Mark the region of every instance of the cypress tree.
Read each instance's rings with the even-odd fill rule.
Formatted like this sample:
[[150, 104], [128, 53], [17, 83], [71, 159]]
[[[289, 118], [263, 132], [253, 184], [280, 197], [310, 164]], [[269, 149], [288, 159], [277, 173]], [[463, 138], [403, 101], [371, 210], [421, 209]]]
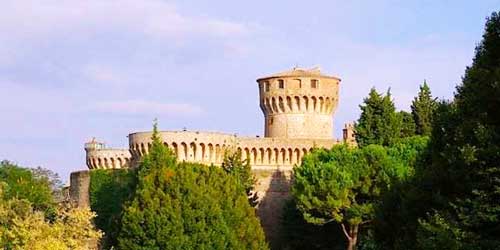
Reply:
[[263, 231], [255, 214], [255, 210], [249, 204], [245, 193], [234, 176], [228, 174], [220, 167], [189, 163], [176, 163], [174, 155], [162, 144], [155, 125], [150, 153], [144, 157], [140, 165], [138, 183], [134, 199], [125, 209], [122, 219], [122, 227], [118, 240], [119, 249], [126, 250], [211, 249], [267, 249]]
[[432, 166], [426, 170], [428, 178], [424, 182], [432, 184], [434, 193], [439, 195], [436, 199], [442, 203], [446, 201], [448, 206], [443, 207], [425, 221], [419, 221], [422, 226], [420, 233], [420, 246], [441, 247], [444, 242], [458, 249], [497, 249], [500, 244], [500, 191], [500, 80], [500, 12], [495, 12], [487, 19], [482, 41], [476, 48], [475, 55], [472, 65], [467, 68], [461, 85], [457, 87], [457, 92], [453, 103], [440, 105], [432, 134]]
[[371, 144], [377, 144], [386, 146], [388, 145], [392, 145], [396, 139], [400, 137], [401, 127], [401, 120], [395, 111], [395, 107], [389, 90], [385, 96], [378, 93], [375, 88], [372, 88], [368, 97], [364, 99], [364, 104], [360, 105], [361, 114], [355, 126], [356, 135], [356, 139], [359, 146], [365, 146]]
[[420, 86], [420, 90], [417, 97], [416, 96], [412, 102], [411, 108], [413, 119], [416, 126], [416, 134], [426, 136], [430, 136], [432, 128], [432, 117], [437, 105], [436, 101], [432, 96], [430, 89], [425, 79], [423, 85]]

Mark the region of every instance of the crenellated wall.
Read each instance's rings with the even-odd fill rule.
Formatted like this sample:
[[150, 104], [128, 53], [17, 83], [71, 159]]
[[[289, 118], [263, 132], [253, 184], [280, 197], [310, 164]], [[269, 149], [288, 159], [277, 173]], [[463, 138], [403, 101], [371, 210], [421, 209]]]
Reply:
[[[281, 167], [282, 168], [291, 168], [296, 164], [300, 164], [302, 157], [316, 147], [330, 148], [339, 141], [331, 139], [302, 139], [280, 138], [239, 137], [229, 134], [206, 132], [178, 131], [161, 131], [159, 135], [165, 146], [169, 147], [176, 155], [179, 161], [184, 161], [195, 162], [218, 165], [222, 163], [225, 151], [228, 149], [238, 150], [242, 152], [242, 157], [249, 160], [253, 169], [261, 169]], [[143, 155], [147, 154], [151, 146], [151, 140], [152, 132], [138, 132], [129, 135], [129, 145], [131, 154], [134, 161], [138, 161]]]
[[309, 139], [316, 138], [331, 139], [333, 132], [333, 114], [337, 108], [338, 100], [338, 94], [340, 79], [330, 76], [322, 75], [317, 69], [309, 70], [293, 69], [293, 70], [280, 73], [258, 79], [260, 100], [260, 107], [264, 114], [265, 118], [265, 137], [292, 138], [305, 138]]
[[93, 150], [88, 150], [86, 156], [86, 162], [89, 169], [112, 169], [127, 168], [130, 166], [130, 162], [132, 157], [129, 150], [125, 149], [116, 149], [105, 148], [101, 149]]

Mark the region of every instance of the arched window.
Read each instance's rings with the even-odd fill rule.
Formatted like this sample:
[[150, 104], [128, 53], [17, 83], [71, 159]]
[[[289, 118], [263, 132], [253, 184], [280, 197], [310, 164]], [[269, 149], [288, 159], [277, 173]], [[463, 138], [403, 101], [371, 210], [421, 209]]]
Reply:
[[270, 89], [270, 85], [269, 81], [265, 81], [264, 84], [265, 91], [268, 92]]

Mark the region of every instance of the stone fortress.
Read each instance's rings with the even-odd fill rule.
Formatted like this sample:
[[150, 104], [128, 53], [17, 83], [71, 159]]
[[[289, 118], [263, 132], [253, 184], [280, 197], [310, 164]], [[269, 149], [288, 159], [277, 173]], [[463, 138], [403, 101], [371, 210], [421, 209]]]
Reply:
[[[242, 152], [242, 156], [250, 161], [253, 170], [291, 170], [295, 164], [300, 164], [301, 158], [315, 147], [329, 148], [341, 141], [333, 138], [333, 115], [338, 105], [340, 79], [336, 77], [322, 74], [318, 68], [308, 70], [295, 68], [288, 71], [257, 79], [260, 98], [260, 107], [265, 116], [264, 137], [239, 137], [234, 134], [211, 132], [189, 131], [160, 131], [160, 135], [165, 145], [173, 150], [179, 161], [185, 161], [219, 165], [223, 161], [224, 152], [230, 148], [234, 148]], [[104, 143], [93, 140], [85, 144], [86, 156], [86, 163], [89, 169], [111, 169], [135, 167], [143, 155], [148, 153], [151, 143], [152, 130], [147, 132], [137, 132], [129, 134], [129, 149], [117, 149], [107, 148]], [[345, 124], [343, 140], [349, 143], [354, 143], [352, 124]]]
[[[184, 161], [220, 165], [227, 150], [240, 150], [243, 158], [249, 160], [257, 179], [256, 188], [260, 202], [256, 208], [269, 241], [276, 236], [283, 203], [289, 195], [290, 180], [293, 167], [300, 164], [302, 157], [316, 147], [330, 148], [341, 141], [333, 138], [333, 116], [338, 106], [340, 78], [322, 74], [318, 68], [310, 69], [294, 68], [290, 70], [257, 79], [259, 89], [260, 107], [265, 116], [264, 137], [242, 137], [226, 133], [190, 131], [160, 131], [160, 136], [166, 146], [173, 150], [179, 161]], [[89, 169], [115, 169], [136, 167], [143, 155], [147, 154], [151, 144], [152, 131], [129, 133], [129, 149], [111, 149], [94, 139], [85, 144], [86, 162]], [[70, 193], [80, 204], [88, 204], [87, 183], [85, 171], [72, 173]], [[343, 130], [343, 141], [350, 144], [355, 143], [352, 124], [346, 124]]]

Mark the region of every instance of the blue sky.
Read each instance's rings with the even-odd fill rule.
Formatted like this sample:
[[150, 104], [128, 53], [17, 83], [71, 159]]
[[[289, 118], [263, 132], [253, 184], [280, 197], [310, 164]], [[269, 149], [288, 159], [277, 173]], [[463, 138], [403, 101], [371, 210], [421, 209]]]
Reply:
[[344, 122], [355, 120], [359, 114], [359, 105], [372, 86], [384, 91], [390, 87], [398, 108], [407, 110], [422, 81], [426, 78], [434, 95], [441, 98], [450, 98], [465, 69], [471, 62], [475, 45], [480, 41], [485, 19], [492, 11], [499, 10], [500, 0], [462, 1], [240, 1], [85, 0], [3, 0], [0, 4], [0, 110], [2, 117], [0, 124], [0, 159], [7, 159], [29, 167], [42, 166], [58, 172], [65, 180], [72, 171], [86, 169], [83, 143], [95, 136], [113, 147], [127, 147], [127, 134], [151, 129], [152, 120], [157, 116], [162, 130], [179, 129], [221, 131], [253, 136], [263, 133], [263, 117], [258, 105], [256, 78], [297, 66], [304, 67], [320, 66], [323, 72], [342, 78], [339, 107], [334, 118], [337, 137]]

